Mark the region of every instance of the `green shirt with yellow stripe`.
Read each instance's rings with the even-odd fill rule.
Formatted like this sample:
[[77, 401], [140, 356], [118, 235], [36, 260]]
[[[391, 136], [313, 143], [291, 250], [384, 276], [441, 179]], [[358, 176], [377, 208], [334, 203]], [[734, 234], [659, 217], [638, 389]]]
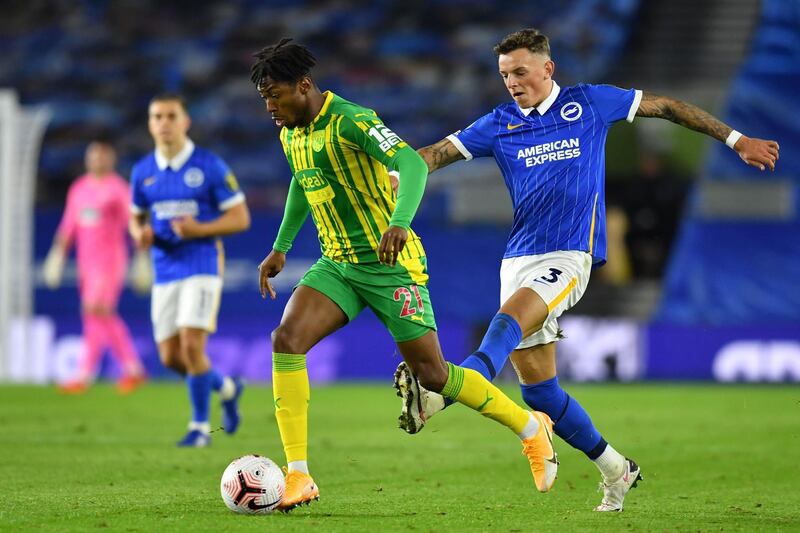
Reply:
[[[281, 129], [280, 139], [293, 176], [285, 215], [274, 248], [286, 253], [309, 210], [317, 227], [323, 255], [335, 261], [355, 263], [370, 263], [378, 261], [377, 251], [382, 235], [391, 224], [408, 229], [408, 240], [397, 261], [412, 263], [425, 255], [420, 239], [409, 227], [424, 189], [427, 167], [412, 148], [386, 126], [373, 111], [348, 101], [330, 92], [326, 92], [324, 104], [317, 116], [308, 126]], [[392, 189], [387, 169], [399, 170], [405, 160], [422, 179], [412, 179], [412, 173], [404, 171], [398, 197]]]

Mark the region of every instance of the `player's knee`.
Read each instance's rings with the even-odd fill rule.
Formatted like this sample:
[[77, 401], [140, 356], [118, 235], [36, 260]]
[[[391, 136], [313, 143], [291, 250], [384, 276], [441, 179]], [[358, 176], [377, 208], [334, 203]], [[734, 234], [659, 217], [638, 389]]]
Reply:
[[181, 355], [183, 360], [187, 367], [191, 369], [205, 358], [205, 350], [204, 343], [193, 339], [184, 342], [182, 339], [181, 346]]
[[166, 367], [177, 372], [181, 373], [185, 373], [185, 367], [182, 361], [179, 353], [175, 352], [163, 352], [159, 354], [162, 364]]
[[297, 354], [305, 354], [308, 348], [304, 346], [305, 342], [291, 327], [282, 324], [272, 331], [271, 335], [273, 351], [278, 353]]

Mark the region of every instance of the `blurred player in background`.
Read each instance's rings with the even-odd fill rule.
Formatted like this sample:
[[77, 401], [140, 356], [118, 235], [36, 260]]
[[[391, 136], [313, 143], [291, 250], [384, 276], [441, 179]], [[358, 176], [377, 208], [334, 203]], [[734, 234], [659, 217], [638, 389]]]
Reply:
[[[419, 151], [431, 172], [459, 160], [493, 156], [501, 170], [513, 201], [514, 221], [501, 268], [501, 304], [478, 350], [461, 364], [492, 380], [510, 357], [518, 375], [524, 400], [531, 408], [547, 413], [555, 423], [555, 433], [593, 460], [601, 472], [604, 496], [596, 511], [622, 511], [624, 496], [640, 477], [640, 467], [613, 449], [602, 437], [581, 405], [560, 387], [556, 373], [556, 343], [562, 336], [556, 318], [577, 303], [587, 286], [592, 266], [602, 266], [606, 258], [604, 179], [605, 138], [612, 123], [625, 119], [631, 122], [635, 116], [663, 118], [726, 143], [749, 165], [773, 170], [778, 157], [778, 143], [746, 137], [699, 108], [671, 98], [605, 85], [579, 85], [561, 88], [552, 78], [555, 69], [547, 37], [530, 28], [507, 35], [494, 49], [498, 57], [499, 71], [514, 102], [504, 103], [463, 130]], [[446, 406], [448, 400], [421, 387], [406, 365], [401, 363], [396, 374], [396, 385], [404, 397], [401, 426], [411, 433], [418, 431], [429, 417]]]
[[212, 390], [219, 392], [223, 409], [223, 428], [233, 434], [239, 426], [238, 400], [243, 389], [240, 380], [221, 376], [212, 367], [206, 352], [207, 335], [214, 332], [221, 298], [224, 255], [220, 237], [246, 230], [251, 223], [244, 197], [232, 172], [218, 156], [195, 145], [187, 135], [191, 122], [185, 102], [180, 95], [164, 94], [152, 99], [149, 106], [148, 127], [156, 148], [133, 167], [131, 180], [132, 194], [130, 232], [138, 247], [151, 249], [155, 278], [152, 294], [151, 309], [154, 336], [162, 363], [186, 378], [192, 412], [188, 432], [178, 446], [202, 447], [210, 444], [209, 404]]
[[65, 262], [72, 244], [76, 246], [77, 265], [83, 327], [83, 349], [76, 378], [60, 386], [62, 392], [75, 394], [85, 392], [97, 372], [99, 362], [105, 348], [109, 346], [123, 373], [117, 385], [121, 393], [130, 393], [145, 380], [145, 373], [127, 327], [117, 312], [117, 302], [124, 286], [128, 263], [127, 228], [130, 192], [127, 182], [114, 171], [116, 156], [114, 148], [106, 141], [96, 141], [89, 144], [85, 153], [86, 174], [79, 177], [69, 188], [65, 211], [44, 266], [45, 283], [52, 289], [60, 285]]
[[[428, 169], [418, 154], [386, 126], [373, 111], [347, 101], [328, 91], [321, 93], [309, 72], [317, 61], [305, 47], [283, 40], [258, 52], [251, 77], [280, 131], [280, 139], [292, 173], [284, 216], [273, 249], [259, 266], [261, 294], [276, 297], [269, 280], [284, 269], [286, 255], [310, 211], [318, 231], [323, 255], [303, 276], [286, 306], [280, 325], [272, 333], [273, 361], [273, 387], [276, 416], [288, 464], [285, 495], [279, 507], [285, 510], [319, 497], [319, 490], [309, 473], [307, 461], [307, 413], [310, 394], [305, 355], [315, 344], [353, 319], [366, 307], [370, 307], [391, 333], [402, 355], [426, 386], [505, 425], [520, 437], [539, 491], [549, 491], [555, 478], [557, 463], [546, 415], [524, 411], [476, 371], [455, 366], [443, 360], [427, 286], [426, 256], [419, 238], [409, 227], [422, 197]], [[396, 198], [386, 168], [404, 173]]]

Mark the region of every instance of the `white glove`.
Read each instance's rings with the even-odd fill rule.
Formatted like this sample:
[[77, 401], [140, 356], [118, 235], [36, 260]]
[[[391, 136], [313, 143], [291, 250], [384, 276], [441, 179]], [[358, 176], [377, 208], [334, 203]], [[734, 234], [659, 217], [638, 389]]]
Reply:
[[131, 285], [136, 294], [145, 295], [149, 293], [153, 283], [153, 273], [150, 259], [149, 252], [145, 250], [137, 250], [131, 263], [130, 275]]
[[47, 287], [51, 289], [56, 289], [60, 286], [62, 279], [63, 271], [65, 263], [65, 255], [58, 247], [52, 247], [43, 264], [42, 271], [44, 281]]

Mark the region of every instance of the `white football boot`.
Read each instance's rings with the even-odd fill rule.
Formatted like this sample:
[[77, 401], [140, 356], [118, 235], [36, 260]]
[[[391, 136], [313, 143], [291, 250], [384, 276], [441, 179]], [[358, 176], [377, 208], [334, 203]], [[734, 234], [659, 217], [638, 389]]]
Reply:
[[397, 391], [397, 395], [402, 398], [402, 407], [398, 422], [399, 427], [411, 435], [420, 431], [431, 416], [445, 407], [444, 397], [437, 393], [426, 390], [420, 385], [416, 376], [412, 373], [410, 368], [405, 362], [401, 362], [398, 366], [394, 376], [394, 387]]
[[600, 504], [594, 510], [600, 512], [621, 512], [623, 509], [623, 502], [626, 495], [631, 488], [637, 487], [638, 481], [643, 480], [639, 466], [632, 460], [625, 458], [625, 469], [619, 479], [613, 482], [609, 483], [604, 480], [600, 484], [599, 488], [603, 490], [604, 496]]

